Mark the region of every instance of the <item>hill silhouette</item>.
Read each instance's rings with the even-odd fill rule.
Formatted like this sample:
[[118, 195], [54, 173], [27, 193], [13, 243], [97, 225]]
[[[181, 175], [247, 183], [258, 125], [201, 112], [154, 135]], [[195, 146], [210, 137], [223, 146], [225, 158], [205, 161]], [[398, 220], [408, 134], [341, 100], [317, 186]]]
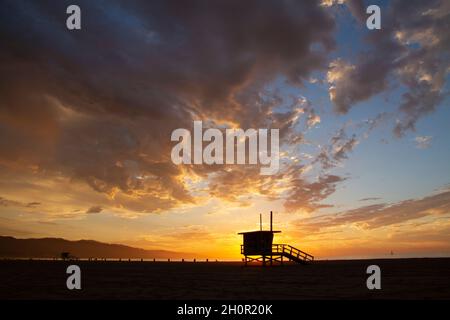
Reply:
[[71, 241], [60, 238], [21, 239], [8, 236], [0, 236], [0, 257], [7, 258], [49, 258], [58, 257], [63, 252], [68, 252], [72, 255], [79, 258], [87, 258], [91, 257], [100, 258], [137, 258], [150, 259], [154, 258], [161, 259], [174, 258], [181, 257], [189, 254], [164, 250], [148, 250], [117, 244], [109, 244], [91, 240], [87, 240]]

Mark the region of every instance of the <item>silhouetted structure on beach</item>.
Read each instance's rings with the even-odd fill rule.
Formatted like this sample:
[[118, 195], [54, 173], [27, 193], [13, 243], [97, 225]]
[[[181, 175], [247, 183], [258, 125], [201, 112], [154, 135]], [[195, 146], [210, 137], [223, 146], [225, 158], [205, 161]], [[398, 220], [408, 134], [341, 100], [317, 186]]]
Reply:
[[243, 235], [243, 243], [241, 246], [241, 254], [243, 254], [245, 258], [245, 266], [249, 262], [255, 261], [262, 262], [264, 267], [268, 260], [271, 266], [274, 262], [278, 262], [283, 263], [283, 258], [286, 258], [291, 261], [304, 264], [314, 260], [313, 256], [287, 244], [273, 244], [274, 233], [279, 233], [282, 231], [273, 231], [273, 215], [271, 210], [270, 215], [270, 230], [266, 231], [262, 230], [262, 217], [260, 214], [260, 230], [258, 231], [242, 232], [237, 234]]
[[72, 255], [68, 252], [61, 252], [60, 257], [61, 259], [66, 261], [67, 260], [77, 260], [77, 257], [76, 257]]

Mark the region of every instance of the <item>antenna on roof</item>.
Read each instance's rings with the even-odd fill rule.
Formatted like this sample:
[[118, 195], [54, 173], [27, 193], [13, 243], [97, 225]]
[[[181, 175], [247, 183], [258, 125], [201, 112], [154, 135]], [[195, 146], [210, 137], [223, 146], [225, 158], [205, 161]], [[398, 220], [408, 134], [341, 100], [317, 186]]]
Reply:
[[270, 212], [270, 229], [271, 233], [273, 229], [272, 227], [273, 223], [273, 215], [271, 210]]
[[262, 215], [260, 212], [260, 231], [262, 231]]

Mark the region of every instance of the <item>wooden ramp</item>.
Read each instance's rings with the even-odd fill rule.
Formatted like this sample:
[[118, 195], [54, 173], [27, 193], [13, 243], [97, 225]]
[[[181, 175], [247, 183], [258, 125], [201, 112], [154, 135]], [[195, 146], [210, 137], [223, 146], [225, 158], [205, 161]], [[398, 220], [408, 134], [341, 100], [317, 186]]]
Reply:
[[262, 262], [264, 266], [268, 263], [272, 264], [277, 262], [283, 264], [284, 258], [288, 261], [292, 261], [301, 264], [306, 264], [310, 263], [314, 261], [314, 256], [287, 244], [272, 244], [272, 249], [267, 251], [264, 253], [255, 254], [251, 254], [244, 252], [244, 245], [241, 245], [241, 252], [245, 257], [245, 263], [247, 266], [247, 262], [253, 262], [251, 261]]
[[272, 255], [276, 256], [279, 255], [287, 258], [288, 260], [293, 261], [299, 263], [306, 264], [310, 262], [314, 261], [314, 257], [311, 255], [292, 246], [285, 244], [273, 244], [272, 247]]

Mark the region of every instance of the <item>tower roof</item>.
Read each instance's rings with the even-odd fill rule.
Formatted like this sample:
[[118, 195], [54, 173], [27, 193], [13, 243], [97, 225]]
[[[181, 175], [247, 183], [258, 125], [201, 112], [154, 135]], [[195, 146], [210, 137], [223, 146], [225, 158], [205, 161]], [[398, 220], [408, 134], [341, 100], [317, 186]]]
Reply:
[[258, 233], [266, 234], [269, 233], [281, 233], [281, 231], [276, 231], [264, 230], [260, 231], [262, 230], [256, 230], [258, 231], [253, 231], [243, 232], [237, 233], [239, 234], [243, 234]]

